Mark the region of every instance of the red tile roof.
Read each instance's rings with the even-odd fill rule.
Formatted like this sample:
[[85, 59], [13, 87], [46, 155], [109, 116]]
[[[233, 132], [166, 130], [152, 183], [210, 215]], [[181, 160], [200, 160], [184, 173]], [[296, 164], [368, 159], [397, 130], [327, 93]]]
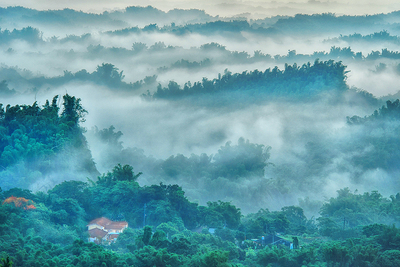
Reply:
[[128, 223], [124, 221], [120, 221], [122, 222], [113, 222], [105, 226], [105, 229], [110, 229], [121, 230], [129, 225], [128, 224]]
[[87, 225], [95, 224], [105, 227], [107, 225], [113, 222], [113, 221], [110, 220], [104, 217], [99, 218], [95, 219], [88, 223], [90, 224]]
[[108, 234], [108, 232], [107, 231], [96, 228], [92, 229], [88, 231], [90, 236], [90, 237], [95, 238], [95, 237], [102, 238]]
[[103, 217], [92, 220], [93, 221], [89, 222], [88, 226], [94, 224], [100, 225], [101, 226], [108, 230], [121, 230], [127, 227], [128, 225], [129, 224], [125, 221], [117, 221], [119, 222], [112, 221], [104, 217]]

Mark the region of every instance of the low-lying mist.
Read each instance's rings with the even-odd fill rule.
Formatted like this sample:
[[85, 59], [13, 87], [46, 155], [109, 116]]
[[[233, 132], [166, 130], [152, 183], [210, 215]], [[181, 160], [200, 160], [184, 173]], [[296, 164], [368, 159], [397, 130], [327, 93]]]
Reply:
[[[277, 209], [286, 205], [301, 205], [309, 215], [315, 214], [324, 200], [335, 195], [337, 190], [345, 187], [362, 192], [376, 190], [386, 195], [396, 194], [398, 169], [388, 155], [394, 151], [387, 149], [394, 140], [398, 122], [388, 121], [381, 124], [350, 124], [346, 118], [369, 116], [385, 104], [384, 100], [395, 100], [399, 82], [398, 24], [400, 20], [396, 13], [367, 16], [343, 16], [331, 14], [302, 15], [256, 19], [213, 17], [202, 11], [176, 10], [167, 13], [150, 7], [146, 8], [129, 8], [97, 15], [65, 10], [49, 12], [55, 16], [38, 19], [40, 11], [21, 9], [27, 14], [23, 20], [15, 9], [3, 9], [9, 20], [0, 22], [1, 29], [0, 52], [0, 95], [4, 98], [3, 105], [31, 104], [35, 102], [40, 106], [56, 95], [73, 95], [81, 99], [83, 106], [88, 112], [82, 125], [87, 131], [85, 135], [97, 169], [101, 173], [106, 173], [119, 163], [133, 165], [135, 172], [143, 172], [138, 181], [143, 185], [158, 183], [176, 183], [182, 186], [189, 198], [203, 204], [212, 200], [231, 201], [245, 212], [254, 212], [261, 208]], [[306, 75], [275, 81], [279, 92], [259, 96], [257, 81], [255, 70], [271, 73], [288, 72], [330, 60], [347, 66], [340, 94], [320, 88], [334, 86], [324, 73], [308, 84], [311, 76]], [[210, 91], [202, 96], [189, 98], [155, 97], [166, 88], [196, 92], [197, 86], [220, 84], [229, 73], [236, 77], [240, 74], [247, 79], [240, 90], [215, 93]], [[266, 165], [240, 175], [230, 175], [222, 153], [228, 147], [237, 153], [237, 165], [246, 169], [247, 164], [263, 161]], [[72, 169], [68, 175], [51, 174], [27, 185], [32, 190], [46, 190], [65, 179], [86, 179]], [[268, 151], [268, 156], [251, 152], [245, 149], [259, 147]], [[105, 128], [115, 141], [99, 138]], [[305, 94], [300, 96], [288, 94], [293, 88]], [[65, 22], [64, 27], [54, 27], [61, 21]], [[147, 19], [138, 23], [138, 17]]]
[[[396, 172], [386, 171], [380, 168], [363, 170], [349, 163], [354, 157], [364, 153], [364, 148], [348, 148], [363, 136], [366, 129], [346, 124], [346, 117], [356, 115], [364, 116], [372, 114], [379, 106], [372, 105], [354, 91], [348, 91], [341, 102], [328, 95], [311, 102], [300, 102], [285, 100], [250, 106], [237, 110], [215, 110], [188, 106], [183, 103], [168, 103], [164, 101], [146, 102], [139, 98], [127, 100], [120, 99], [108, 100], [97, 99], [96, 106], [88, 107], [95, 116], [89, 116], [85, 126], [96, 126], [100, 129], [110, 127], [103, 122], [111, 120], [116, 132], [121, 131], [123, 135], [118, 140], [122, 142], [122, 147], [116, 150], [112, 145], [107, 145], [96, 137], [93, 130], [89, 130], [87, 136], [94, 159], [100, 172], [105, 172], [118, 162], [132, 165], [136, 171], [144, 172], [138, 181], [142, 184], [167, 183], [177, 183], [182, 185], [190, 199], [198, 201], [203, 204], [208, 201], [220, 199], [232, 202], [246, 212], [254, 212], [261, 208], [269, 208], [274, 210], [286, 205], [299, 205], [299, 199], [309, 198], [310, 202], [321, 201], [335, 195], [337, 190], [346, 186], [353, 190], [367, 191], [378, 190], [386, 194], [394, 194], [396, 181]], [[271, 148], [264, 175], [251, 175], [234, 179], [222, 176], [210, 178], [208, 174], [195, 174], [184, 169], [188, 159], [192, 159], [198, 168], [201, 164], [194, 159], [206, 154], [212, 163], [219, 150], [229, 141], [234, 147], [241, 137], [253, 144], [263, 145]], [[172, 158], [177, 165], [169, 165], [173, 170], [173, 175], [166, 174], [163, 166], [164, 162], [172, 163]], [[319, 210], [304, 206], [305, 211], [312, 214]], [[383, 178], [385, 183], [371, 179], [375, 174]], [[240, 156], [246, 158], [247, 153]]]

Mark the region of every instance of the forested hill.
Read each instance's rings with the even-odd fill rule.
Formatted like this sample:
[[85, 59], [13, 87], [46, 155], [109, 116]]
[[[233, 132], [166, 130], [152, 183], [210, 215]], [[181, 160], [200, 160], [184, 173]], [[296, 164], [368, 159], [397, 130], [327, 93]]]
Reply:
[[52, 99], [51, 104], [48, 100], [41, 108], [36, 102], [31, 105], [17, 105], [13, 106], [0, 104], [0, 164], [2, 168], [0, 172], [1, 186], [4, 189], [17, 186], [17, 187], [28, 188], [39, 181], [41, 186], [54, 183], [55, 178], [59, 183], [64, 179], [68, 180], [85, 176], [95, 177], [99, 174], [92, 159], [83, 130], [80, 126], [87, 112], [82, 106], [79, 98], [67, 94], [63, 96], [62, 110], [57, 95]]
[[[281, 70], [277, 67], [265, 70], [264, 72], [256, 70], [249, 72], [237, 73], [233, 74], [226, 70], [224, 74], [215, 79], [211, 80], [205, 78], [200, 82], [195, 82], [192, 86], [190, 82], [187, 82], [182, 89], [175, 81], [170, 81], [167, 87], [158, 86], [157, 91], [152, 95], [148, 94], [144, 95], [146, 98], [176, 100], [189, 97], [194, 97], [190, 100], [194, 102], [200, 101], [201, 102], [213, 101], [214, 98], [224, 98], [226, 102], [236, 102], [240, 100], [241, 103], [251, 103], [263, 101], [272, 97], [304, 99], [312, 98], [323, 92], [342, 92], [349, 88], [346, 84], [346, 67], [340, 62], [335, 62], [332, 60], [321, 62], [317, 59], [312, 66], [310, 63], [301, 66], [285, 64], [285, 69]], [[240, 94], [240, 98], [234, 99]]]
[[[337, 196], [328, 199], [318, 207], [320, 215], [315, 219], [306, 217], [303, 208], [296, 206], [284, 206], [277, 210], [262, 209], [246, 215], [232, 202], [223, 200], [209, 201], [204, 205], [190, 201], [182, 187], [176, 184], [166, 184], [162, 183], [140, 186], [138, 180], [143, 173], [135, 173], [132, 166], [127, 164], [117, 164], [109, 171], [99, 176], [96, 170], [80, 125], [87, 111], [82, 107], [80, 99], [67, 94], [63, 96], [63, 105], [59, 104], [57, 96], [40, 107], [36, 104], [0, 107], [2, 151], [0, 159], [5, 169], [1, 172], [0, 215], [0, 255], [3, 259], [3, 267], [9, 260], [18, 266], [35, 266], [39, 263], [45, 266], [192, 266], [197, 267], [220, 266], [228, 267], [247, 266], [302, 266], [306, 265], [323, 266], [391, 266], [400, 261], [400, 230], [396, 227], [400, 219], [400, 193], [385, 197], [377, 191], [361, 193], [344, 188], [337, 191]], [[164, 161], [154, 161], [159, 167], [160, 174], [172, 178], [182, 176], [188, 183], [199, 182], [208, 176], [210, 181], [223, 181], [209, 184], [230, 189], [233, 181], [249, 182], [256, 177], [266, 183], [264, 170], [269, 164], [270, 148], [240, 139], [237, 145], [226, 144], [212, 157], [205, 154], [188, 158], [182, 155], [171, 157]], [[394, 164], [388, 154], [376, 153], [376, 149], [396, 145], [392, 139], [366, 133], [365, 138], [347, 148], [356, 156], [347, 162], [359, 167], [371, 168], [368, 155], [361, 158], [354, 152], [368, 143], [372, 161], [377, 163], [374, 167], [389, 170]], [[115, 221], [126, 220], [129, 226], [114, 243], [105, 242], [99, 245], [87, 242], [87, 222], [103, 216]], [[389, 101], [372, 115], [349, 127], [360, 127], [376, 120], [384, 123], [386, 128], [391, 124], [395, 126], [387, 135], [395, 135], [398, 131], [399, 100], [393, 102]], [[40, 191], [34, 192], [17, 187], [26, 187], [36, 179], [50, 179], [51, 175], [59, 176], [58, 184], [46, 192]], [[329, 154], [316, 163], [316, 158], [321, 158], [320, 146], [309, 144], [305, 160], [312, 165], [314, 176]], [[122, 134], [111, 128], [97, 132], [105, 141], [121, 150], [122, 146], [119, 140]], [[298, 168], [294, 182], [305, 181], [300, 176], [305, 174]], [[283, 190], [278, 181], [270, 187], [275, 191]], [[300, 201], [305, 208], [313, 203], [307, 198]], [[120, 155], [130, 160], [135, 157], [127, 151]], [[265, 197], [265, 187], [255, 189]], [[255, 195], [245, 192], [253, 203]], [[285, 175], [290, 172], [277, 166]], [[93, 178], [81, 180], [83, 174]], [[388, 150], [389, 155], [396, 155], [392, 150]], [[345, 151], [341, 146], [336, 148]]]
[[[395, 266], [400, 260], [400, 229], [385, 224], [399, 221], [400, 194], [386, 198], [376, 191], [359, 194], [346, 188], [339, 190], [336, 197], [328, 199], [320, 211], [322, 216], [315, 220], [306, 218], [301, 207], [287, 206], [278, 211], [261, 209], [257, 212], [243, 216], [242, 211], [230, 203], [221, 201], [209, 202], [204, 206], [188, 201], [182, 188], [177, 185], [165, 185], [139, 186], [136, 180], [139, 174], [135, 174], [129, 165], [117, 165], [108, 173], [98, 177], [96, 181], [83, 182], [75, 181], [63, 182], [47, 192], [34, 193], [16, 188], [0, 192], [0, 197], [3, 201], [0, 207], [0, 252], [2, 267], [11, 262], [17, 266], [77, 266], [122, 266], [190, 266], [199, 267], [220, 266], [227, 267], [250, 266], [327, 266]], [[104, 215], [113, 220], [126, 220], [130, 226], [118, 236], [116, 242], [97, 244], [87, 242], [87, 222]]]
[[166, 12], [150, 6], [145, 7], [131, 6], [123, 10], [107, 11], [100, 14], [87, 13], [70, 9], [43, 11], [21, 7], [14, 7], [0, 8], [0, 13], [11, 25], [34, 25], [52, 27], [84, 27], [126, 28], [115, 33], [128, 33], [132, 26], [141, 25], [149, 25], [148, 31], [169, 32], [178, 35], [190, 33], [196, 33], [208, 35], [218, 33], [222, 31], [239, 33], [244, 31], [267, 35], [274, 34], [315, 34], [340, 31], [352, 33], [356, 30], [370, 29], [374, 30], [382, 26], [387, 26], [397, 20], [399, 16], [399, 11], [386, 14], [380, 14], [365, 16], [340, 16], [330, 13], [309, 15], [305, 14], [298, 14], [294, 16], [278, 16], [262, 19], [246, 21], [244, 17], [229, 17], [225, 18], [217, 16], [213, 17], [202, 10], [195, 9], [187, 10], [174, 9]]

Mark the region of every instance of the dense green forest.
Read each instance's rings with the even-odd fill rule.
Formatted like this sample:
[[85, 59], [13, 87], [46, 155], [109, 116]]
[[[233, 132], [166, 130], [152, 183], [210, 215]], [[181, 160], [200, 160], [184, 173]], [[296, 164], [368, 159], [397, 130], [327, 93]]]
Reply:
[[[2, 266], [29, 266], [267, 266], [396, 266], [400, 259], [400, 230], [396, 227], [400, 219], [400, 193], [386, 198], [377, 191], [358, 193], [346, 188], [341, 189], [321, 206], [319, 217], [307, 218], [300, 206], [285, 206], [276, 211], [261, 209], [255, 213], [244, 214], [232, 202], [210, 201], [204, 206], [188, 200], [182, 188], [176, 184], [155, 184], [141, 187], [137, 180], [143, 173], [134, 171], [132, 166], [117, 164], [108, 172], [85, 181], [74, 180], [64, 181], [46, 192], [39, 191], [35, 192], [17, 187], [11, 188], [2, 176], [2, 186], [10, 189], [1, 192], [0, 221], [0, 239]], [[73, 147], [80, 147], [90, 155], [80, 124], [87, 112], [82, 106], [80, 98], [64, 94], [62, 108], [60, 111], [57, 96], [40, 107], [36, 104], [2, 107], [2, 165], [7, 169], [21, 161], [29, 168], [37, 168], [45, 175], [55, 155]], [[212, 161], [204, 154], [202, 158], [186, 158], [187, 177], [191, 177], [198, 173], [208, 172], [212, 180], [225, 175], [229, 179], [256, 175], [263, 176], [269, 155], [269, 148], [242, 140], [236, 145], [227, 144], [221, 148]], [[130, 227], [120, 235], [115, 243], [99, 245], [87, 242], [88, 236], [86, 226], [89, 221], [102, 216], [118, 221], [126, 220]], [[348, 124], [371, 123], [389, 118], [398, 118], [398, 101], [388, 103], [369, 117], [348, 117]], [[118, 146], [121, 133], [111, 128], [96, 132], [105, 139]], [[174, 163], [182, 155], [163, 161], [165, 174], [174, 176]], [[9, 200], [14, 198], [26, 200], [30, 207]], [[95, 168], [92, 162], [83, 164], [88, 171]], [[9, 181], [15, 186], [22, 182], [14, 179]], [[241, 154], [249, 155], [246, 160]], [[198, 165], [189, 162], [204, 163]], [[255, 161], [251, 155], [260, 160]]]
[[[92, 159], [90, 151], [87, 146], [87, 142], [83, 133], [83, 129], [79, 126], [79, 122], [83, 121], [86, 111], [82, 106], [79, 99], [67, 94], [63, 96], [62, 110], [60, 110], [58, 96], [54, 97], [51, 102], [47, 101], [41, 108], [36, 102], [31, 105], [17, 105], [13, 106], [9, 105], [5, 107], [0, 103], [0, 133], [1, 137], [0, 146], [0, 164], [2, 168], [0, 172], [1, 182], [3, 188], [18, 187], [24, 188], [28, 185], [33, 183], [42, 177], [60, 172], [64, 172], [68, 174], [72, 163], [77, 172], [82, 172], [83, 175], [96, 176], [98, 172]], [[79, 161], [73, 159], [79, 158]]]
[[[399, 219], [400, 201], [399, 194], [388, 199], [375, 191], [361, 194], [353, 193], [347, 188], [338, 191], [338, 195], [325, 203], [321, 209], [321, 218], [307, 219], [300, 207], [293, 206], [283, 207], [279, 212], [262, 209], [258, 212], [244, 216], [238, 208], [228, 202], [209, 202], [206, 207], [188, 201], [179, 185], [165, 185], [139, 186], [135, 180], [137, 176], [129, 165], [117, 165], [112, 171], [88, 182], [68, 181], [61, 183], [46, 193], [40, 192], [35, 194], [27, 190], [15, 188], [2, 192], [2, 199], [18, 195], [34, 202], [35, 209], [25, 210], [11, 203], [4, 203], [1, 207], [1, 257], [8, 258], [17, 266], [206, 266], [265, 266], [269, 264], [276, 266], [366, 266], [395, 266], [400, 259], [398, 251], [400, 230], [390, 223]], [[115, 220], [128, 220], [130, 227], [121, 234], [115, 243], [100, 245], [86, 242], [87, 234], [85, 226], [88, 221], [99, 216], [106, 216]], [[277, 245], [267, 240], [272, 235], [293, 244], [292, 249], [283, 244]], [[146, 208], [146, 217], [143, 221], [144, 204]], [[210, 233], [211, 227], [216, 232]], [[263, 245], [262, 236], [266, 237]]]
[[[239, 97], [235, 92], [241, 91], [239, 100], [242, 105], [247, 105], [250, 103], [263, 102], [267, 99], [275, 96], [284, 97], [296, 97], [296, 99], [304, 99], [311, 98], [325, 91], [343, 91], [347, 89], [346, 80], [346, 67], [339, 62], [330, 61], [320, 62], [316, 60], [313, 65], [309, 63], [301, 66], [285, 64], [285, 71], [280, 70], [276, 67], [273, 69], [268, 69], [263, 72], [256, 70], [248, 73], [246, 72], [233, 74], [227, 70], [224, 75], [212, 80], [208, 80], [205, 78], [200, 82], [196, 82], [192, 85], [187, 82], [182, 90], [176, 82], [171, 81], [167, 88], [163, 88], [159, 85], [156, 92], [152, 95], [152, 98], [159, 99], [179, 99], [185, 97], [192, 97], [191, 102], [199, 101], [201, 102], [208, 101], [221, 96], [217, 94], [227, 94], [221, 98], [228, 98], [225, 102], [236, 105], [238, 104], [234, 99]], [[219, 107], [224, 106], [223, 100], [214, 105]], [[200, 100], [200, 97], [206, 95], [206, 100]], [[144, 96], [150, 97], [148, 94]]]

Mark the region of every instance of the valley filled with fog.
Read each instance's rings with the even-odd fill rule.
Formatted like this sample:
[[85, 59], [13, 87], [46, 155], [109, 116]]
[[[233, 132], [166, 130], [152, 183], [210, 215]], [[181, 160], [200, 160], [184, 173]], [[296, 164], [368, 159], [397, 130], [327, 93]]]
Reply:
[[[102, 173], [120, 162], [132, 165], [134, 169], [144, 173], [139, 182], [143, 184], [162, 182], [181, 184], [191, 199], [204, 203], [209, 200], [224, 199], [252, 212], [262, 207], [275, 208], [291, 204], [298, 204], [298, 199], [307, 198], [318, 201], [334, 196], [337, 189], [345, 187], [362, 191], [378, 190], [386, 195], [394, 194], [398, 169], [381, 166], [358, 166], [351, 163], [354, 158], [377, 154], [373, 145], [361, 143], [371, 125], [354, 126], [347, 123], [346, 117], [370, 115], [388, 100], [395, 100], [400, 77], [400, 56], [396, 49], [399, 43], [397, 22], [400, 18], [396, 12], [372, 16], [336, 16], [332, 14], [298, 15], [291, 17], [275, 17], [251, 21], [214, 17], [199, 10], [173, 10], [166, 12], [150, 7], [129, 7], [124, 10], [94, 14], [70, 10], [46, 11], [9, 7], [1, 11], [7, 19], [1, 22], [1, 94], [5, 104], [32, 103], [36, 101], [40, 105], [55, 95], [68, 93], [82, 99], [82, 105], [88, 111], [83, 124], [97, 169]], [[188, 100], [180, 98], [154, 99], [143, 97], [157, 92], [158, 85], [165, 88], [174, 84], [183, 90], [185, 84], [201, 83], [205, 79], [211, 81], [227, 73], [240, 73], [277, 68], [283, 72], [295, 63], [297, 68], [316, 60], [341, 62], [345, 69], [345, 88], [339, 99], [331, 94], [331, 88], [312, 97], [293, 94], [282, 95], [266, 95], [262, 101], [241, 101], [249, 94], [237, 91], [230, 100], [217, 94], [206, 96], [216, 101], [206, 100], [196, 104], [200, 97]], [[173, 176], [161, 172], [160, 164], [181, 154], [185, 159], [205, 153], [211, 162], [221, 147], [230, 142], [236, 147], [239, 137], [269, 149], [265, 171], [262, 175], [241, 177], [233, 180], [226, 177], [199, 177], [200, 187], [177, 165]], [[95, 130], [108, 129], [111, 125], [123, 134], [118, 140], [122, 145], [119, 151], [95, 137]], [[25, 186], [38, 191], [38, 185], [49, 188], [59, 181], [45, 180]], [[132, 155], [123, 158], [121, 154], [129, 150], [135, 150]], [[357, 148], [348, 148], [356, 142], [361, 142]], [[248, 86], [259, 86], [254, 82], [250, 81]]]
[[[1, 116], [8, 123], [1, 126], [0, 186], [4, 191], [16, 187], [43, 194], [65, 181], [100, 182], [119, 166], [131, 166], [141, 187], [149, 188], [153, 185], [180, 185], [189, 201], [200, 205], [220, 201], [232, 204], [244, 214], [255, 213], [262, 209], [277, 211], [289, 206], [300, 207], [308, 218], [328, 214], [320, 209], [340, 193], [357, 194], [367, 192], [379, 192], [381, 198], [393, 198], [399, 191], [400, 105], [398, 99], [400, 95], [400, 11], [369, 15], [322, 13], [259, 16], [233, 15], [221, 16], [198, 9], [173, 9], [166, 11], [150, 6], [144, 7], [133, 6], [94, 13], [70, 9], [42, 10], [24, 7], [0, 7], [0, 96], [3, 110]], [[21, 137], [28, 126], [16, 126], [6, 118], [14, 116], [18, 122], [20, 108], [30, 118], [29, 110], [36, 109], [38, 114], [54, 114], [43, 126], [59, 119], [64, 124], [48, 138], [38, 130], [42, 143], [30, 136], [25, 139]], [[385, 215], [383, 222], [373, 218], [373, 223], [399, 223], [398, 218]], [[83, 132], [66, 134], [72, 121]], [[68, 117], [68, 101], [74, 103], [75, 118]], [[343, 218], [341, 212], [335, 220], [339, 224]], [[137, 217], [125, 215], [129, 219]]]

